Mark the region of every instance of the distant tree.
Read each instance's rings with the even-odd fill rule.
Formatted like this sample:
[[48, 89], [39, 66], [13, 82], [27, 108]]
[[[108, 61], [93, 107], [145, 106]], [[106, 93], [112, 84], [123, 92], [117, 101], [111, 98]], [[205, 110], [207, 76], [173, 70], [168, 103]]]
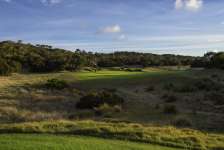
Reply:
[[7, 64], [6, 60], [0, 58], [0, 75], [9, 75], [12, 71], [11, 72], [11, 67]]

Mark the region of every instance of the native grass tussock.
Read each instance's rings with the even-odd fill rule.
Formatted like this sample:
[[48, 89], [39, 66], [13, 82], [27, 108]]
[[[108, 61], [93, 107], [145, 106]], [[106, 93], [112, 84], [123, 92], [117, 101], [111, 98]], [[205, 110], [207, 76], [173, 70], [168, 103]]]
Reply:
[[194, 130], [185, 128], [186, 129], [179, 129], [169, 126], [164, 127], [154, 126], [150, 126], [133, 123], [115, 122], [117, 123], [109, 122], [100, 122], [88, 120], [84, 121], [57, 121], [39, 122], [35, 122], [16, 124], [4, 124], [0, 126], [0, 133], [43, 133], [64, 134], [68, 134], [93, 136], [109, 138], [116, 139], [128, 140], [140, 142], [150, 143], [180, 148], [195, 149], [207, 149], [224, 148], [224, 136], [215, 134], [209, 134]]

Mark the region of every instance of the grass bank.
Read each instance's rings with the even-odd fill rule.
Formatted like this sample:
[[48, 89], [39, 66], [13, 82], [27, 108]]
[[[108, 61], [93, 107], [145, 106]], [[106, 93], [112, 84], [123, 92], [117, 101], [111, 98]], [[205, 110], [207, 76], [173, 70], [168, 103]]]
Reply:
[[38, 150], [91, 150], [115, 150], [113, 149], [120, 150], [173, 150], [173, 149], [165, 147], [158, 146], [140, 143], [129, 142], [127, 141], [109, 140], [97, 138], [89, 137], [78, 136], [52, 135], [42, 134], [44, 135], [32, 134], [2, 134], [4, 135], [0, 135], [0, 149], [9, 150], [29, 150], [33, 149]]
[[52, 122], [35, 122], [31, 123], [11, 124], [0, 125], [0, 133], [4, 134], [5, 133], [29, 133], [60, 134], [81, 135], [98, 137], [110, 139], [115, 139], [133, 141], [138, 142], [155, 144], [165, 146], [178, 148], [191, 149], [201, 150], [202, 149], [224, 149], [224, 136], [215, 134], [211, 134], [205, 133], [190, 129], [179, 129], [172, 127], [161, 127], [145, 126], [138, 124], [127, 123], [115, 122], [107, 122], [85, 121], [73, 121], [75, 122], [67, 121], [56, 121]]

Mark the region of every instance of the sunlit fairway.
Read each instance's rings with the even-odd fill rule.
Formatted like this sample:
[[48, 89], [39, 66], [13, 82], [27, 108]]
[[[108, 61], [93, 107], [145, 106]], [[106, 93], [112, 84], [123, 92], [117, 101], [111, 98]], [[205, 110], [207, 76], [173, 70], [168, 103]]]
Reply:
[[0, 149], [3, 150], [174, 150], [174, 148], [169, 148], [152, 145], [146, 144], [114, 140], [108, 140], [97, 138], [90, 137], [72, 136], [66, 136], [44, 135], [40, 135], [32, 134], [34, 135], [24, 134], [9, 134], [5, 135], [0, 135]]
[[84, 71], [79, 72], [75, 75], [77, 76], [79, 80], [83, 81], [84, 80], [104, 79], [121, 79], [128, 78], [128, 79], [132, 78], [136, 78], [146, 76], [158, 74], [167, 73], [167, 71], [161, 69], [157, 69], [149, 68], [151, 69], [146, 69], [141, 72], [133, 71], [134, 72], [124, 71], [118, 71], [106, 70], [102, 70], [94, 72], [90, 72]]
[[34, 84], [39, 84], [45, 82], [47, 79], [56, 78], [68, 81], [69, 82], [79, 83], [79, 81], [82, 85], [86, 83], [87, 84], [91, 84], [88, 82], [93, 82], [94, 85], [97, 81], [97, 85], [98, 84], [106, 82], [118, 84], [129, 81], [131, 82], [136, 80], [139, 81], [143, 79], [151, 79], [151, 77], [157, 77], [161, 75], [165, 75], [170, 74], [177, 73], [177, 71], [168, 71], [163, 69], [151, 68], [147, 68], [149, 69], [145, 69], [141, 72], [118, 71], [114, 71], [106, 69], [94, 72], [95, 71], [88, 71], [68, 72], [49, 73], [37, 74], [13, 74], [12, 76], [0, 77], [0, 81], [1, 83], [0, 88], [7, 88], [13, 86], [23, 86], [27, 84], [31, 85]]

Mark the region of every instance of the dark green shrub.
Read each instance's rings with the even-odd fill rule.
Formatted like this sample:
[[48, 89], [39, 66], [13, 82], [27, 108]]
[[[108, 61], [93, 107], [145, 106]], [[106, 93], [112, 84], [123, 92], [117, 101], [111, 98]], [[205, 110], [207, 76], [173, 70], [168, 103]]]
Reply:
[[187, 118], [183, 117], [179, 117], [177, 118], [173, 121], [173, 125], [179, 127], [192, 127], [192, 121]]
[[181, 87], [177, 89], [177, 92], [188, 93], [197, 91], [197, 88], [195, 86], [191, 85], [185, 85], [181, 86]]
[[176, 102], [178, 98], [174, 95], [172, 94], [168, 95], [170, 94], [166, 95], [164, 95], [165, 99], [166, 104], [167, 103], [171, 103]]
[[76, 105], [77, 108], [82, 109], [92, 109], [96, 107], [99, 107], [100, 105], [107, 104], [111, 106], [119, 105], [123, 103], [124, 102], [123, 98], [122, 98], [114, 93], [113, 92], [103, 91], [101, 92], [93, 92], [89, 93], [81, 98], [79, 102]]
[[146, 92], [150, 92], [155, 90], [155, 87], [151, 85], [146, 88]]
[[163, 90], [168, 90], [169, 91], [174, 89], [175, 87], [173, 83], [166, 83], [163, 88], [165, 89]]
[[224, 94], [217, 92], [212, 92], [205, 95], [205, 100], [211, 101], [216, 105], [224, 105]]
[[156, 104], [155, 107], [156, 110], [160, 109], [160, 104]]
[[45, 87], [47, 87], [49, 89], [55, 89], [60, 90], [68, 87], [68, 83], [67, 85], [66, 81], [57, 79], [51, 79], [47, 80], [47, 82], [45, 83]]
[[212, 91], [213, 90], [217, 91], [223, 89], [224, 87], [223, 85], [208, 78], [203, 78], [205, 79], [200, 80], [195, 83], [195, 87], [199, 89], [198, 90]]
[[165, 114], [177, 114], [178, 112], [178, 111], [175, 105], [166, 105], [168, 104], [164, 105], [163, 112]]
[[211, 78], [218, 78], [219, 77], [218, 74], [213, 74], [212, 73]]
[[7, 61], [0, 58], [0, 75], [10, 75], [12, 72], [13, 71], [11, 66], [7, 63]]
[[82, 70], [92, 72], [96, 70], [90, 67], [86, 67]]
[[126, 70], [124, 71], [133, 72], [142, 72], [144, 71], [140, 68], [127, 68], [123, 70]]
[[122, 111], [122, 107], [119, 105], [111, 106], [107, 104], [102, 104], [104, 105], [100, 105], [99, 107], [94, 108], [95, 112], [96, 115], [100, 116], [104, 115], [105, 116], [110, 116], [114, 113], [118, 113]]

